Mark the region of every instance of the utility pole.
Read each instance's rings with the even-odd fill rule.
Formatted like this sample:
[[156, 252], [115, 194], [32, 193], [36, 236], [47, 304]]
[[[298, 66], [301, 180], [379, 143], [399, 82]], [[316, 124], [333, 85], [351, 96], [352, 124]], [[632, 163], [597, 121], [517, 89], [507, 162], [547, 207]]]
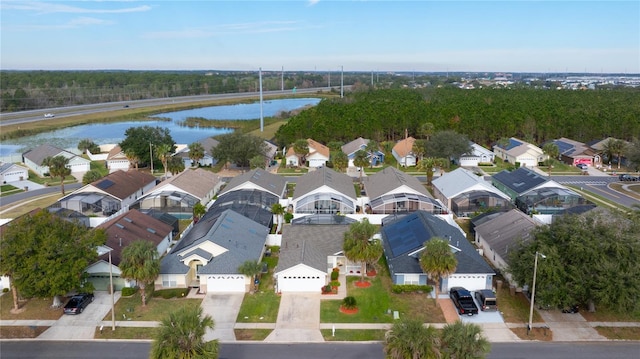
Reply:
[[152, 148], [152, 144], [150, 141], [149, 145], [150, 149], [150, 159], [151, 173], [153, 176], [154, 171], [153, 166], [153, 155]]
[[284, 92], [284, 69], [282, 65], [281, 74], [281, 91]]
[[341, 93], [340, 91], [341, 95], [341, 98], [343, 98], [344, 94], [344, 85], [343, 81], [344, 79], [343, 66], [341, 66]]
[[263, 108], [263, 103], [262, 74], [261, 68], [259, 68], [259, 74], [260, 102], [260, 132], [263, 132], [264, 127]]

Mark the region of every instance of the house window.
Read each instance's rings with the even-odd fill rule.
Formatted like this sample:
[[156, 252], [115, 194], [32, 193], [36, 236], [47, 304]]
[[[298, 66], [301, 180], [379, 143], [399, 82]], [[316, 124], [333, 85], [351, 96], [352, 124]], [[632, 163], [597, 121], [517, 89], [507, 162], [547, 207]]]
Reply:
[[162, 286], [165, 287], [175, 287], [177, 286], [177, 282], [175, 278], [174, 278], [170, 275], [162, 275]]
[[199, 276], [200, 269], [204, 266], [201, 264], [197, 264], [196, 267], [196, 277], [199, 281], [200, 277], [200, 274]]
[[419, 283], [419, 274], [405, 274], [404, 277], [404, 284], [407, 285], [418, 285]]

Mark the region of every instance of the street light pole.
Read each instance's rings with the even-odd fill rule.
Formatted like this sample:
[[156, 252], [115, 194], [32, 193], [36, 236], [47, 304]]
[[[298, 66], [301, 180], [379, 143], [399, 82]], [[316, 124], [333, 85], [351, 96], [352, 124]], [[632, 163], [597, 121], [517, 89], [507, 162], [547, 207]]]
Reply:
[[530, 307], [529, 320], [527, 329], [527, 333], [528, 335], [532, 328], [532, 320], [535, 297], [536, 280], [537, 272], [538, 255], [539, 257], [540, 255], [543, 259], [547, 257], [543, 254], [536, 251], [535, 255], [534, 264], [534, 270], [532, 288], [531, 294]]

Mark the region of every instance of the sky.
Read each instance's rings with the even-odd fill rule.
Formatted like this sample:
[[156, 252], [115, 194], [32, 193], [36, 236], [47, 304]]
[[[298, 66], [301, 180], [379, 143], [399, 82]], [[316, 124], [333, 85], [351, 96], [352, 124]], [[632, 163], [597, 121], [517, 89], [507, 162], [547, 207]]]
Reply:
[[288, 71], [411, 71], [422, 72], [467, 71], [471, 72], [640, 73], [640, 0], [614, 1], [439, 1], [421, 0], [405, 1], [359, 0], [219, 1], [215, 0], [183, 1], [89, 0], [57, 1], [0, 0], [0, 70], [205, 70]]

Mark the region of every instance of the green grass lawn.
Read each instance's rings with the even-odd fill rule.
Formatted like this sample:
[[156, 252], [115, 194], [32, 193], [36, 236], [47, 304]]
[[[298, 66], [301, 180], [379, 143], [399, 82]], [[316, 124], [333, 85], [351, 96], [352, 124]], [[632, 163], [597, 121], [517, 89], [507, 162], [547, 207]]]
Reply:
[[[63, 314], [62, 308], [50, 308], [53, 302], [52, 298], [33, 298], [25, 300], [19, 300], [19, 305], [22, 310], [21, 312], [16, 314], [10, 312], [13, 307], [13, 297], [11, 292], [5, 292], [0, 298], [0, 320], [30, 320], [34, 319], [47, 320], [58, 320]], [[68, 298], [62, 298], [62, 302], [65, 303]]]
[[355, 330], [351, 329], [336, 329], [334, 336], [331, 329], [322, 329], [321, 332], [323, 336], [325, 341], [383, 341], [385, 337], [386, 330], [378, 329]]
[[113, 331], [111, 326], [107, 327], [105, 326], [101, 332], [99, 327], [97, 327], [94, 335], [94, 339], [148, 339], [146, 340], [152, 339], [154, 335], [158, 330], [158, 328], [152, 327], [116, 327], [115, 331]]
[[272, 253], [271, 256], [263, 258], [263, 263], [267, 263], [268, 267], [268, 273], [262, 274], [260, 283], [257, 291], [253, 293], [246, 293], [241, 307], [237, 317], [237, 322], [256, 323], [264, 322], [269, 323], [276, 323], [281, 298], [275, 292], [273, 280], [273, 271], [278, 262], [279, 246], [270, 247]]
[[15, 194], [21, 192], [23, 192], [23, 189], [18, 188], [14, 186], [7, 184], [8, 185], [4, 185], [0, 186], [0, 196], [5, 196]]
[[233, 329], [237, 340], [263, 341], [272, 331], [272, 329]]
[[[165, 299], [156, 297], [152, 297], [147, 293], [147, 306], [142, 308], [140, 293], [136, 292], [133, 296], [124, 298], [122, 296], [115, 305], [115, 316], [116, 320], [150, 321], [160, 321], [166, 317], [167, 313], [171, 312], [183, 306], [194, 306], [196, 307], [201, 305], [202, 299], [175, 298], [171, 299]], [[111, 312], [110, 310], [103, 320], [111, 320]]]

